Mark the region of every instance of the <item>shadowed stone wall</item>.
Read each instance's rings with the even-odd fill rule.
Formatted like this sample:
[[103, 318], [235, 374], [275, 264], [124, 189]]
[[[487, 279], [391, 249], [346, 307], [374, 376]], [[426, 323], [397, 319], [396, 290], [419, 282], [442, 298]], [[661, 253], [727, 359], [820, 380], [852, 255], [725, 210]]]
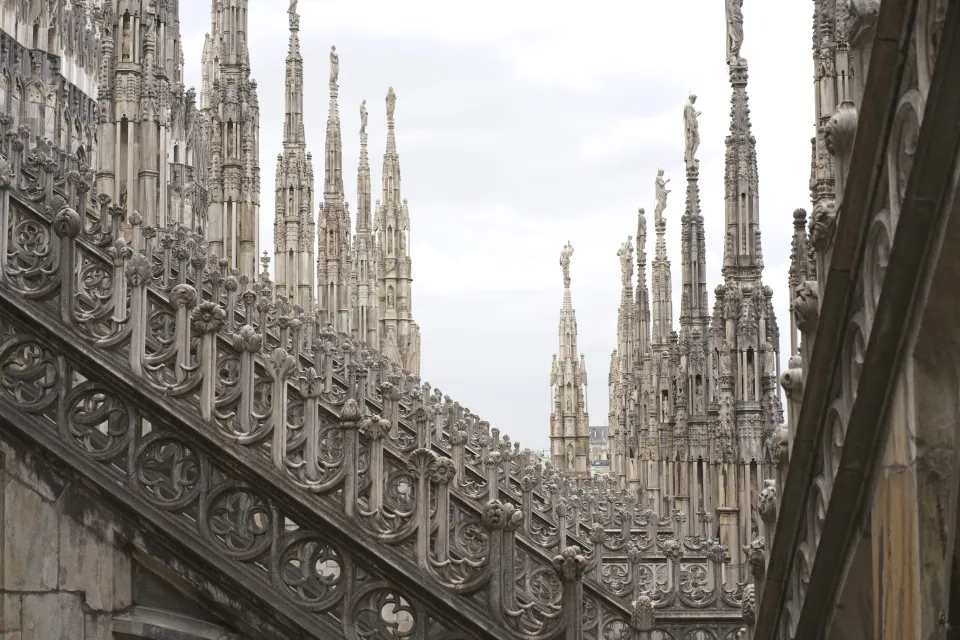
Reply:
[[86, 489], [61, 477], [47, 461], [0, 432], [0, 577], [2, 605], [0, 609], [0, 640], [114, 640], [118, 638], [162, 638], [166, 640], [240, 639], [214, 622], [212, 615], [140, 566], [131, 553], [123, 549], [124, 528], [103, 503], [97, 501]]

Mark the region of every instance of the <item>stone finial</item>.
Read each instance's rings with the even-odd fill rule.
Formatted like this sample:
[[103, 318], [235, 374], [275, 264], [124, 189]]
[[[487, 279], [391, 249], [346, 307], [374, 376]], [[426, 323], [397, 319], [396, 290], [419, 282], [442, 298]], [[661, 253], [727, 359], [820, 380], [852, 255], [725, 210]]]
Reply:
[[655, 623], [655, 613], [654, 604], [651, 598], [645, 594], [641, 594], [637, 599], [632, 602], [631, 625], [633, 631], [640, 632], [647, 632], [652, 631]]

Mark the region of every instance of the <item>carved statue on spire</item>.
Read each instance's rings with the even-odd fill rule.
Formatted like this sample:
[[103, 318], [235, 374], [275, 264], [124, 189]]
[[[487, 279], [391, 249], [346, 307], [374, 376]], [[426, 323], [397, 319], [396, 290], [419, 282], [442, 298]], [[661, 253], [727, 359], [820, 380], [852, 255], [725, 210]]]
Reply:
[[569, 287], [570, 283], [570, 270], [569, 272], [570, 259], [574, 252], [574, 250], [569, 240], [561, 252], [560, 263], [563, 271], [564, 283], [565, 287]]
[[330, 83], [332, 87], [337, 84], [339, 73], [339, 58], [336, 52], [336, 47], [332, 45], [330, 55]]
[[394, 91], [393, 87], [389, 87], [388, 92], [386, 97], [387, 115], [388, 120], [393, 120], [395, 108], [396, 100], [396, 95]]
[[695, 156], [700, 143], [698, 118], [701, 112], [695, 110], [695, 103], [697, 99], [696, 94], [691, 93], [684, 108], [685, 151], [684, 156], [685, 163], [688, 168], [696, 165], [697, 163]]
[[736, 62], [740, 60], [740, 51], [743, 39], [743, 19], [742, 8], [743, 0], [725, 0], [727, 27], [727, 54], [728, 62]]
[[631, 281], [633, 274], [633, 261], [632, 263], [633, 254], [632, 237], [628, 236], [627, 240], [618, 251], [617, 255], [620, 259], [621, 263], [622, 281], [624, 285]]
[[288, 10], [289, 23], [291, 29], [299, 29], [299, 16], [297, 13], [297, 6], [298, 0], [291, 0]]
[[363, 100], [360, 107], [360, 116], [361, 122], [360, 135], [365, 137], [366, 133], [366, 129], [368, 121], [368, 116], [366, 106], [366, 102], [367, 101]]
[[638, 224], [637, 247], [638, 251], [641, 251], [641, 245], [646, 243], [646, 226], [645, 209], [641, 207], [638, 210]]
[[664, 170], [659, 168], [655, 183], [656, 194], [655, 221], [658, 225], [663, 222], [663, 212], [667, 205], [667, 196], [671, 191], [665, 188], [670, 179], [664, 179]]

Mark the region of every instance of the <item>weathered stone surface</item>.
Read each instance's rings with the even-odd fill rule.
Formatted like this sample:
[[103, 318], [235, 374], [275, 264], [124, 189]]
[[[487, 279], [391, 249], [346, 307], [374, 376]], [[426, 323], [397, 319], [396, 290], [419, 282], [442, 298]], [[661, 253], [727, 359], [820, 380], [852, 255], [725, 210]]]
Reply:
[[81, 606], [81, 595], [59, 592], [46, 594], [28, 594], [23, 596], [23, 615], [24, 623], [21, 631], [23, 640], [75, 640], [84, 628], [84, 618]]
[[18, 481], [9, 479], [6, 484], [4, 518], [4, 589], [10, 591], [46, 591], [56, 589], [58, 581], [59, 533], [59, 519], [54, 505], [44, 500], [40, 495]]
[[112, 614], [86, 613], [84, 621], [84, 640], [113, 640], [113, 633]]
[[93, 531], [84, 527], [69, 517], [60, 516], [60, 556], [59, 589], [67, 591], [78, 591], [85, 594], [85, 602], [91, 608], [98, 611], [107, 611], [124, 608], [130, 604], [131, 567], [129, 558], [98, 537]]
[[5, 441], [0, 441], [0, 452], [4, 456], [3, 471], [12, 478], [17, 480], [38, 493], [46, 500], [51, 502], [57, 500], [64, 490], [66, 483], [64, 479], [30, 451], [16, 447], [12, 443]]

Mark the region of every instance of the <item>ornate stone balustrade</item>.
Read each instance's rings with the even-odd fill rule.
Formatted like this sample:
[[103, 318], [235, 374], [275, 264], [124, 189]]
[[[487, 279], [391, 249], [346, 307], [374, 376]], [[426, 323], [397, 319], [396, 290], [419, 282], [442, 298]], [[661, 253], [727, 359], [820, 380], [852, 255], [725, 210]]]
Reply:
[[[318, 325], [315, 316], [274, 297], [266, 274], [254, 282], [229, 272], [193, 233], [181, 227], [156, 229], [129, 215], [130, 229], [121, 229], [125, 211], [91, 192], [92, 177], [82, 164], [22, 131], [0, 131], [0, 189], [4, 229], [2, 292], [21, 309], [4, 320], [9, 336], [0, 357], [7, 395], [51, 447], [66, 448], [84, 470], [123, 490], [180, 535], [198, 539], [234, 580], [259, 580], [269, 602], [284, 602], [294, 623], [313, 630], [334, 622], [350, 637], [363, 636], [356, 624], [404, 624], [401, 637], [429, 637], [494, 619], [492, 634], [533, 640], [565, 633], [567, 637], [614, 638], [635, 627], [637, 607], [651, 606], [660, 638], [685, 637], [691, 609], [712, 620], [724, 640], [739, 630], [745, 579], [728, 566], [727, 550], [710, 538], [711, 514], [658, 513], [602, 480], [571, 482], [441, 392], [400, 370], [359, 341]], [[160, 404], [150, 407], [116, 392], [116, 376]], [[77, 357], [59, 356], [50, 336], [78, 347]], [[36, 311], [42, 328], [32, 326], [28, 315]]]

